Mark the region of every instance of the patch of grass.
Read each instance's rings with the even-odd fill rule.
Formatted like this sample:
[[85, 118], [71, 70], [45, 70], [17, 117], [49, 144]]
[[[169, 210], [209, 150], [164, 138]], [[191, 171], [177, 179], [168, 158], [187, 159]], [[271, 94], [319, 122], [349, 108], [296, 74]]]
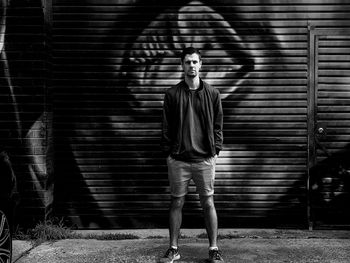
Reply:
[[63, 220], [59, 220], [55, 218], [53, 219], [38, 223], [35, 227], [31, 229], [23, 230], [18, 228], [14, 231], [13, 235], [13, 239], [18, 240], [26, 240], [31, 241], [37, 245], [43, 242], [48, 241], [54, 241], [68, 238], [72, 234], [72, 230], [63, 223]]
[[55, 240], [59, 240], [68, 238], [71, 234], [72, 230], [63, 223], [63, 220], [56, 222], [53, 220], [49, 220], [42, 223], [37, 224], [34, 228], [29, 231], [31, 238], [37, 240], [42, 240], [46, 241]]
[[135, 239], [139, 239], [139, 237], [133, 234], [117, 233], [90, 234], [81, 234], [74, 232], [72, 228], [65, 225], [63, 219], [54, 218], [43, 222], [39, 222], [34, 228], [24, 231], [20, 229], [16, 229], [13, 235], [13, 239], [22, 240], [28, 240], [32, 241], [37, 244], [48, 241], [55, 241], [65, 239], [85, 239], [108, 240], [118, 240]]
[[65, 225], [63, 221], [63, 219], [59, 220], [55, 219], [51, 219], [43, 222], [39, 222], [34, 228], [27, 231], [27, 235], [29, 236], [31, 240], [38, 244], [48, 241], [55, 241], [64, 239], [69, 238], [72, 233], [72, 229]]

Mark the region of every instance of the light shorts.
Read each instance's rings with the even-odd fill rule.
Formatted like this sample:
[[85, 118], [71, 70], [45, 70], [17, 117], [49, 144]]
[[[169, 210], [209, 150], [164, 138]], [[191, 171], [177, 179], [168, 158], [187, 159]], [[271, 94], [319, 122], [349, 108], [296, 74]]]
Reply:
[[169, 156], [167, 159], [168, 171], [168, 175], [171, 195], [175, 197], [180, 197], [185, 196], [188, 192], [188, 187], [192, 178], [196, 186], [197, 193], [201, 196], [210, 196], [214, 194], [215, 167], [216, 163], [217, 156], [210, 157], [200, 162], [186, 162], [177, 160]]

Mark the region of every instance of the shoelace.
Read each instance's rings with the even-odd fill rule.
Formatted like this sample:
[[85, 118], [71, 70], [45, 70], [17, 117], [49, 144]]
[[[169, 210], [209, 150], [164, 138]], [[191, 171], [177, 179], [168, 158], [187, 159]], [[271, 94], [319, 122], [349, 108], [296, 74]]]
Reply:
[[177, 254], [177, 250], [173, 248], [169, 248], [166, 252], [165, 256], [168, 257], [171, 255], [172, 256], [176, 255]]

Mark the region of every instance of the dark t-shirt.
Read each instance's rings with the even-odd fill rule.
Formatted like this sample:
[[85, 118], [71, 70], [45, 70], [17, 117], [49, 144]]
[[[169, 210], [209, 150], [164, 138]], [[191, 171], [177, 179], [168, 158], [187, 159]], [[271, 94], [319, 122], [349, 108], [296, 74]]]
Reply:
[[188, 101], [187, 108], [185, 111], [182, 134], [182, 141], [180, 147], [180, 154], [175, 158], [177, 159], [192, 162], [197, 162], [201, 161], [210, 156], [210, 153], [208, 145], [206, 142], [205, 129], [203, 122], [201, 119], [201, 103], [198, 94], [203, 88], [202, 84], [199, 89], [195, 90], [189, 90], [187, 99]]

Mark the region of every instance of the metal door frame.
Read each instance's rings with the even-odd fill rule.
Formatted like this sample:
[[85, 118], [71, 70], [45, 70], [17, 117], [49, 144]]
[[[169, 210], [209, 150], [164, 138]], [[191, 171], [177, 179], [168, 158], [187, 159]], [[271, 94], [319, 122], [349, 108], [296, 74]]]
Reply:
[[307, 214], [309, 230], [313, 229], [312, 207], [311, 200], [310, 177], [310, 170], [316, 163], [316, 147], [315, 140], [317, 111], [317, 86], [318, 82], [317, 78], [318, 64], [317, 65], [318, 57], [318, 42], [319, 36], [327, 36], [346, 35], [350, 35], [350, 28], [319, 28], [314, 25], [310, 24], [308, 26], [308, 87], [307, 91], [308, 105], [307, 115], [308, 113], [308, 121], [307, 125], [308, 131], [308, 158], [307, 181]]

